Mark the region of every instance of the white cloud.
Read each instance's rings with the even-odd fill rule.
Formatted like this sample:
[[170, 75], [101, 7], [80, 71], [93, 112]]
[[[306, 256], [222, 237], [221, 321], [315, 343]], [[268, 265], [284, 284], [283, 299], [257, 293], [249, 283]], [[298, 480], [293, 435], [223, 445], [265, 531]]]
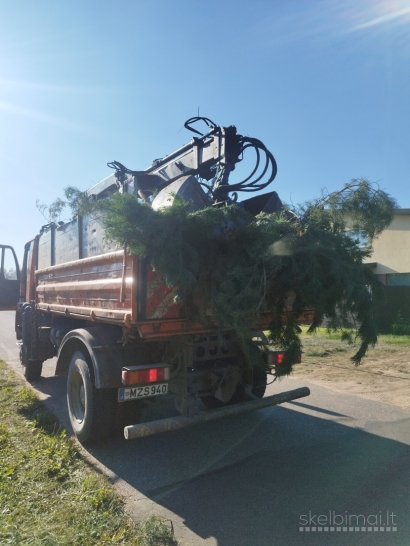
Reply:
[[[401, 9], [393, 12], [387, 13], [381, 16], [373, 18], [365, 22], [355, 26], [350, 29], [351, 32], [362, 30], [390, 22], [390, 21], [399, 20], [404, 16], [410, 14], [410, 7], [408, 8]], [[408, 21], [406, 18], [406, 21], [401, 20], [400, 22], [404, 22]]]
[[0, 78], [0, 86], [7, 87], [15, 87], [23, 89], [37, 90], [42, 91], [59, 92], [92, 94], [109, 92], [110, 93], [117, 93], [123, 90], [123, 88], [105, 87], [99, 87], [63, 85], [28, 81], [22, 80], [5, 79]]
[[[98, 132], [83, 125], [78, 124], [37, 111], [25, 108], [0, 100], [0, 109], [7, 113], [23, 116], [36, 121], [43, 123], [60, 127], [59, 128], [94, 134]], [[97, 134], [101, 134], [100, 130]]]

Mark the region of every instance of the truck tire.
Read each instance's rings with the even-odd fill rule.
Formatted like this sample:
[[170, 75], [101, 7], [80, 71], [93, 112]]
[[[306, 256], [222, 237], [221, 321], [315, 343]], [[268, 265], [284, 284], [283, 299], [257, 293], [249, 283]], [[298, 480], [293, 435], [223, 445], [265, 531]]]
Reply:
[[107, 437], [111, 434], [114, 414], [113, 402], [114, 402], [112, 389], [95, 389], [93, 369], [88, 354], [80, 350], [73, 353], [70, 363], [67, 382], [67, 401], [70, 420], [73, 430], [76, 436], [81, 443], [90, 443]]
[[[41, 377], [43, 360], [40, 360], [32, 357], [37, 356], [37, 351], [33, 348], [33, 343], [36, 339], [37, 333], [37, 315], [32, 305], [27, 303], [23, 305], [22, 326], [22, 341], [20, 345], [20, 361], [23, 367], [23, 376], [29, 381], [34, 381]], [[36, 348], [38, 343], [34, 343]]]
[[29, 381], [33, 381], [38, 379], [41, 377], [43, 361], [39, 360], [31, 360], [27, 358], [27, 350], [24, 344], [20, 344], [20, 349], [19, 354], [20, 360], [23, 370], [23, 374], [25, 378]]
[[252, 394], [258, 398], [263, 398], [266, 390], [267, 382], [267, 371], [259, 367], [253, 367], [253, 381]]
[[42, 369], [43, 362], [38, 360], [29, 360], [26, 365], [24, 369], [24, 374], [25, 378], [29, 381], [34, 381], [40, 378], [41, 377]]

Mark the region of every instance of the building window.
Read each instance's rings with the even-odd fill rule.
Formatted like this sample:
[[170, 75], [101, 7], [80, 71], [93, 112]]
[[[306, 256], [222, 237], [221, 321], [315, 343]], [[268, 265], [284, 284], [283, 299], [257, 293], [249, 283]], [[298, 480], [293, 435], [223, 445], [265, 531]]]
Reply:
[[397, 273], [395, 274], [387, 274], [386, 277], [386, 282], [387, 286], [410, 286], [410, 273]]

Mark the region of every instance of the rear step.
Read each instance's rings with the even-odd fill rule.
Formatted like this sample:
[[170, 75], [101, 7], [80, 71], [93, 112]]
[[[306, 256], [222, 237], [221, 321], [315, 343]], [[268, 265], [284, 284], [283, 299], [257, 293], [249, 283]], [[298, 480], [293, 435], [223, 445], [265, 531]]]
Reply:
[[232, 416], [251, 411], [283, 403], [310, 395], [310, 391], [308, 387], [302, 387], [297, 389], [277, 394], [261, 399], [246, 402], [212, 410], [205, 411], [194, 417], [187, 417], [179, 416], [150, 422], [127, 426], [124, 429], [124, 435], [125, 439], [133, 439], [147, 436], [163, 432], [175, 430], [219, 419], [225, 417]]

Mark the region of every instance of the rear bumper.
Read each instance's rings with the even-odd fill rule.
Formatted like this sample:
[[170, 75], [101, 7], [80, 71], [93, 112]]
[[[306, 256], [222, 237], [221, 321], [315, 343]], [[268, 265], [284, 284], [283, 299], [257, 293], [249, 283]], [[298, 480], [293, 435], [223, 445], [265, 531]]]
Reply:
[[205, 411], [194, 417], [184, 417], [180, 416], [156, 421], [128, 426], [124, 428], [124, 437], [127, 439], [133, 439], [147, 436], [163, 432], [175, 430], [204, 423], [239, 414], [280, 404], [310, 395], [310, 390], [306, 386], [301, 388], [277, 394], [261, 399], [246, 402], [213, 410]]

